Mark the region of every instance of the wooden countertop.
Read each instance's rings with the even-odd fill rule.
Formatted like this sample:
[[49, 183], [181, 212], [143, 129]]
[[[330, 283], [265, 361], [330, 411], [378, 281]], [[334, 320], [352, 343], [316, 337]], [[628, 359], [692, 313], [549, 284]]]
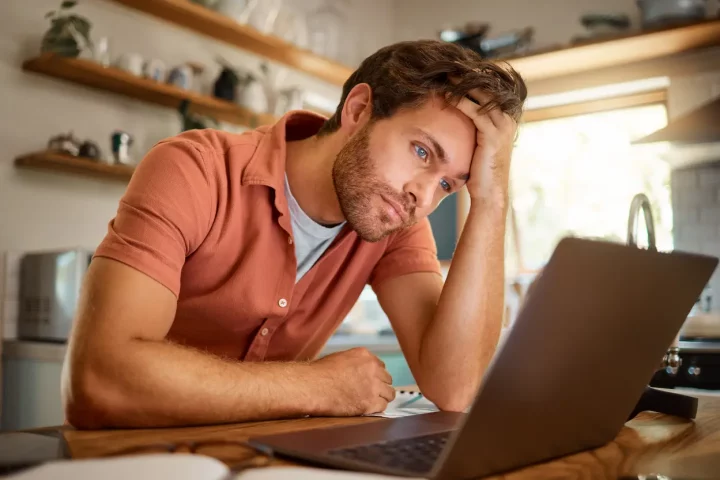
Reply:
[[[615, 440], [596, 450], [579, 453], [554, 461], [527, 468], [499, 477], [510, 480], [552, 478], [585, 478], [614, 480], [621, 476], [655, 473], [694, 480], [716, 478], [720, 469], [720, 398], [700, 397], [698, 416], [694, 422], [650, 412], [643, 413], [626, 424]], [[255, 436], [322, 427], [381, 421], [387, 420], [371, 417], [355, 418], [319, 418], [284, 420], [267, 422], [171, 429], [80, 431], [63, 427], [63, 431], [73, 458], [102, 457], [128, 448], [161, 443], [196, 441], [227, 440], [243, 441]], [[217, 447], [206, 453], [230, 464], [236, 464], [256, 455], [251, 449], [235, 448], [230, 459], [226, 447]]]

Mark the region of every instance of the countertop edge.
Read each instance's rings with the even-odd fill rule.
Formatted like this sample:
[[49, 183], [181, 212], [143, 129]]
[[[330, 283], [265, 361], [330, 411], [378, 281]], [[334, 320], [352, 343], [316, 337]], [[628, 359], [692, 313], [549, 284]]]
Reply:
[[3, 340], [2, 358], [25, 359], [52, 362], [63, 362], [67, 349], [67, 344], [21, 340]]
[[[53, 362], [60, 362], [64, 361], [67, 349], [67, 344], [36, 341], [13, 339], [7, 339], [2, 341], [2, 357], [6, 359], [23, 359]], [[346, 335], [331, 338], [319, 355], [323, 356], [353, 348], [362, 347], [366, 348], [372, 353], [377, 355], [402, 353], [396, 338], [392, 337], [358, 336]]]

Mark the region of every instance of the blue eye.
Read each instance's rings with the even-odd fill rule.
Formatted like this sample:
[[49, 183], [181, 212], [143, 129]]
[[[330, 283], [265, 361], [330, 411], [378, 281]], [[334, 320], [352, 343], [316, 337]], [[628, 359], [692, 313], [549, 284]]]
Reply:
[[440, 184], [442, 189], [448, 192], [452, 189], [452, 187], [446, 180], [442, 179], [441, 178]]
[[423, 160], [427, 160], [428, 154], [428, 152], [423, 148], [419, 146], [415, 145], [415, 147], [414, 145], [415, 151], [419, 158]]

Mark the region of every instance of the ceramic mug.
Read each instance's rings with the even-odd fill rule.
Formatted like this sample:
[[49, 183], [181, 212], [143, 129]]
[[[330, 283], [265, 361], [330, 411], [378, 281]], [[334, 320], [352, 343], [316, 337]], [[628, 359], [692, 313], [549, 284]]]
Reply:
[[134, 75], [138, 76], [142, 76], [143, 72], [143, 65], [144, 63], [143, 58], [141, 55], [134, 53], [125, 53], [120, 56], [117, 62], [117, 66], [121, 69], [126, 71]]
[[165, 63], [158, 59], [151, 59], [145, 62], [143, 70], [143, 76], [149, 79], [159, 82], [164, 82], [166, 77], [166, 68]]
[[167, 83], [174, 85], [180, 88], [187, 89], [191, 89], [192, 83], [193, 74], [192, 70], [189, 66], [185, 65], [181, 65], [172, 69], [168, 76]]

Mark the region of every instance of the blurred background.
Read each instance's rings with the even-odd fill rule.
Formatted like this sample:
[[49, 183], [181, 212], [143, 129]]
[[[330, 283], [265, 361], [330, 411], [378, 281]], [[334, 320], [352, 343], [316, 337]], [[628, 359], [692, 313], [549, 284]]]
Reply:
[[[717, 0], [444, 0], [80, 0], [4, 0], [0, 5], [0, 298], [2, 400], [0, 404], [0, 429], [14, 429], [62, 423], [60, 372], [80, 282], [95, 247], [100, 243], [137, 162], [159, 140], [193, 128], [218, 128], [238, 132], [272, 122], [291, 109], [304, 108], [328, 115], [338, 106], [342, 84], [363, 59], [384, 45], [403, 40], [430, 38], [462, 44], [488, 58], [509, 61], [526, 79], [530, 92], [513, 159], [507, 245], [506, 327], [511, 327], [527, 287], [563, 236], [573, 235], [626, 243], [632, 237], [639, 245], [720, 255], [720, 5]], [[689, 316], [703, 320], [684, 329], [680, 339], [682, 366], [670, 363], [657, 380], [670, 386], [720, 389], [720, 335], [713, 292], [720, 292], [720, 276], [715, 275]], [[364, 345], [383, 358], [398, 385], [414, 383], [403, 354], [369, 286], [323, 353]], [[469, 203], [462, 192], [445, 200], [431, 218], [441, 261], [447, 272]], [[648, 219], [652, 220], [655, 235], [646, 235]]]

